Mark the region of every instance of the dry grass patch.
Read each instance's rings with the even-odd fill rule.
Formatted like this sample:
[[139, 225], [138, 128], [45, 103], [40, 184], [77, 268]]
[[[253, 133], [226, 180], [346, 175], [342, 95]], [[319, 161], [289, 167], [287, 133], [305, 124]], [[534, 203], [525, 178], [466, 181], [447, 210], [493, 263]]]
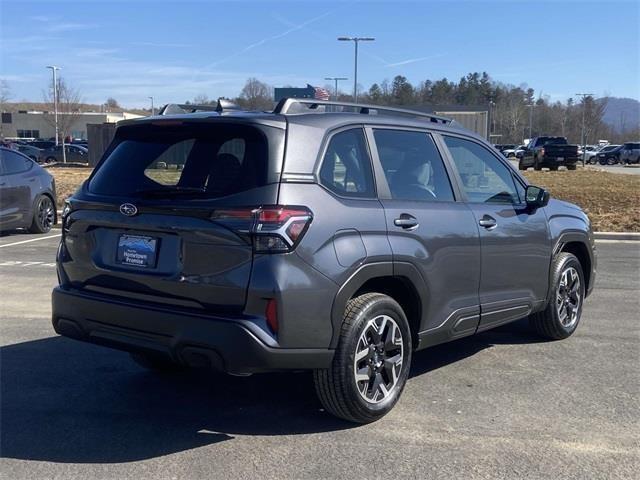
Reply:
[[640, 232], [640, 175], [617, 174], [593, 169], [586, 169], [573, 171], [562, 170], [553, 172], [549, 171], [526, 171], [525, 175], [532, 184], [548, 189], [553, 197], [577, 204], [587, 212], [592, 222], [595, 231], [625, 231]]
[[53, 175], [56, 183], [57, 203], [59, 208], [61, 208], [65, 199], [73, 194], [82, 183], [82, 182], [88, 178], [92, 171], [92, 168], [75, 168], [51, 167], [46, 170]]
[[[574, 203], [582, 207], [589, 215], [596, 231], [627, 231], [640, 232], [640, 175], [615, 174], [593, 169], [580, 170], [574, 171], [559, 170], [555, 172], [545, 171], [537, 172], [530, 170], [524, 173], [531, 183], [548, 189], [554, 197]], [[61, 206], [65, 198], [71, 195], [91, 173], [90, 168], [50, 168], [49, 171], [55, 176], [58, 194], [58, 206]], [[167, 177], [158, 180], [174, 180], [175, 172], [166, 172]]]

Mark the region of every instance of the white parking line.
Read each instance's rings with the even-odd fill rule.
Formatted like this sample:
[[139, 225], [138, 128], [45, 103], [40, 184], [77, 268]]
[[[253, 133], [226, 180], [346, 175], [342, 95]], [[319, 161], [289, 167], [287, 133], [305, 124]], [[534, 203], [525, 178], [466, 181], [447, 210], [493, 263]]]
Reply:
[[47, 239], [59, 237], [61, 236], [61, 232], [60, 234], [51, 235], [49, 236], [36, 238], [17, 242], [10, 243], [8, 244], [0, 245], [0, 248], [8, 247], [27, 243], [34, 242]]

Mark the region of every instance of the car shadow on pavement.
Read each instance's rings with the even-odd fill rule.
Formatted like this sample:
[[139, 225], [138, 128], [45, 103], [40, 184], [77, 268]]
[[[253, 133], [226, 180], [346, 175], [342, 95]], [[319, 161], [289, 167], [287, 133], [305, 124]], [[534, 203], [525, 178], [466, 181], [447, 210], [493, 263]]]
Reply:
[[[235, 435], [270, 435], [315, 433], [353, 428], [353, 424], [341, 421], [324, 412], [315, 395], [310, 373], [280, 373], [238, 377], [195, 371], [164, 375], [145, 371], [130, 360], [127, 354], [59, 337], [52, 337], [1, 347], [0, 352], [0, 455], [5, 458], [70, 463], [118, 463], [142, 460], [232, 440]], [[421, 375], [474, 354], [497, 343], [525, 343], [532, 337], [517, 333], [486, 334], [433, 348], [414, 356], [412, 376]]]

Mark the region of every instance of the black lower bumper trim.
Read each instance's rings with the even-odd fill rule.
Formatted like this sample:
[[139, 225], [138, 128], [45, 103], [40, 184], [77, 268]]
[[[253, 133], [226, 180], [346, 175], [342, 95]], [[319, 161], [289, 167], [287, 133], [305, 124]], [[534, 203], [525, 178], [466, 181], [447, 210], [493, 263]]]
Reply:
[[52, 320], [55, 331], [61, 335], [126, 351], [165, 356], [178, 363], [194, 367], [208, 367], [234, 374], [244, 374], [278, 370], [327, 368], [331, 363], [334, 351], [327, 349], [293, 349], [275, 348], [264, 343], [250, 327], [242, 321], [208, 317], [164, 310], [108, 299], [58, 287], [52, 293]]

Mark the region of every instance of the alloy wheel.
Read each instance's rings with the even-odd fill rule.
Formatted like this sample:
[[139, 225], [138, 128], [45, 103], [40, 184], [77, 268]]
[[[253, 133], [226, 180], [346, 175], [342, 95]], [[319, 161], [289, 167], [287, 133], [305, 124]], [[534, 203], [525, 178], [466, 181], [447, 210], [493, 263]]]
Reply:
[[52, 202], [48, 197], [43, 197], [40, 201], [38, 205], [37, 218], [38, 222], [41, 227], [43, 231], [47, 232], [52, 228], [55, 218], [55, 214]]
[[570, 266], [562, 272], [556, 293], [556, 310], [561, 324], [566, 328], [570, 328], [574, 326], [578, 319], [582, 297], [580, 278], [577, 270]]
[[354, 375], [357, 388], [362, 398], [369, 403], [379, 403], [389, 396], [397, 384], [402, 371], [404, 348], [404, 340], [398, 324], [390, 317], [386, 315], [380, 315], [368, 321], [357, 343], [354, 362]]

